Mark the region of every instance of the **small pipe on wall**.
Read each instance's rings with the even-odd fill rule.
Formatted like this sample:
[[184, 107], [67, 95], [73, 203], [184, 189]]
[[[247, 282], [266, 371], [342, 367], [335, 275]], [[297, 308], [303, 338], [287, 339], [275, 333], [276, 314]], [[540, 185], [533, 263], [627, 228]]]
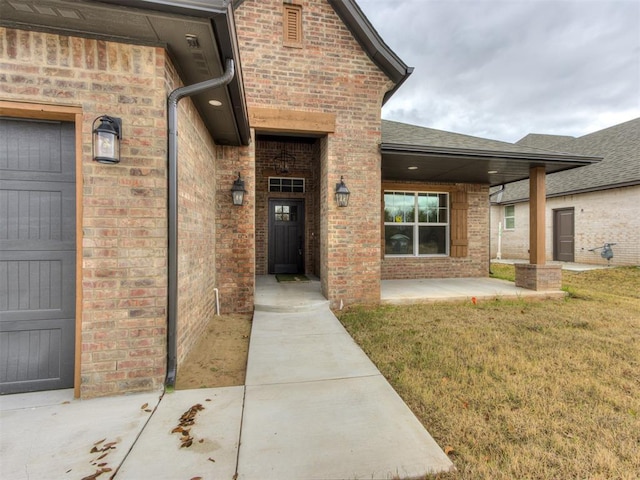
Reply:
[[220, 316], [220, 309], [219, 296], [219, 292], [218, 288], [214, 288], [216, 305], [216, 315], [219, 316]]

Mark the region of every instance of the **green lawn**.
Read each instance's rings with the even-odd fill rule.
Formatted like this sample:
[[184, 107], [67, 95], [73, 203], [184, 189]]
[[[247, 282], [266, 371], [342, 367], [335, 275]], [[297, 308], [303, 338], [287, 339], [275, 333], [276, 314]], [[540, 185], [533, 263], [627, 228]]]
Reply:
[[[435, 477], [448, 479], [640, 479], [640, 268], [631, 267], [563, 274], [563, 287], [569, 294], [564, 300], [499, 300], [459, 303], [348, 309], [340, 314], [341, 321], [452, 459], [459, 471]], [[513, 266], [493, 265], [494, 277], [513, 278]]]

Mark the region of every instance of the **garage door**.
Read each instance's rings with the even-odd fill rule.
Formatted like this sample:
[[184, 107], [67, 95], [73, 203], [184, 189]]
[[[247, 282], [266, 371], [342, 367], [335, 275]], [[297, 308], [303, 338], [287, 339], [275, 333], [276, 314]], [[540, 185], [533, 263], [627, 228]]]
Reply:
[[75, 133], [73, 123], [52, 121], [32, 121], [0, 117], [0, 393], [13, 393], [73, 387], [74, 372], [75, 300]]

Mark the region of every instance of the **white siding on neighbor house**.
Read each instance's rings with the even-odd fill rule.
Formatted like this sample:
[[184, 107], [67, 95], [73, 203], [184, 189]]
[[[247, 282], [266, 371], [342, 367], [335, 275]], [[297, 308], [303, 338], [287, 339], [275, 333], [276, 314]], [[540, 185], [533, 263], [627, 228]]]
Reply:
[[[606, 260], [601, 258], [599, 251], [592, 252], [588, 249], [601, 246], [606, 242], [617, 243], [613, 248], [614, 254], [611, 265], [640, 265], [640, 216], [637, 211], [640, 204], [640, 185], [575, 195], [569, 195], [547, 199], [546, 218], [546, 257], [548, 261], [553, 260], [553, 209], [574, 208], [575, 233], [575, 262], [589, 264], [607, 264]], [[503, 230], [501, 241], [501, 259], [528, 259], [529, 239], [529, 203], [515, 203], [515, 228], [511, 230]], [[498, 222], [504, 223], [504, 205], [493, 205], [491, 209], [491, 258], [496, 258], [498, 246]]]
[[529, 203], [514, 203], [515, 216], [514, 220], [515, 228], [511, 229], [505, 229], [504, 209], [505, 205], [491, 206], [491, 258], [496, 258], [498, 246], [498, 223], [501, 222], [502, 226], [501, 251], [501, 258], [506, 259], [529, 259]]

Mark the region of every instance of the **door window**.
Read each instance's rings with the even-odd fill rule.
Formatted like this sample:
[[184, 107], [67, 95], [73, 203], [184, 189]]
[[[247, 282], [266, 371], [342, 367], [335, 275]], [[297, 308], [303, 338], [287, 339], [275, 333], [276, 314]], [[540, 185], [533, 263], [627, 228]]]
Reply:
[[283, 222], [297, 222], [297, 206], [285, 205], [275, 205], [275, 220]]

